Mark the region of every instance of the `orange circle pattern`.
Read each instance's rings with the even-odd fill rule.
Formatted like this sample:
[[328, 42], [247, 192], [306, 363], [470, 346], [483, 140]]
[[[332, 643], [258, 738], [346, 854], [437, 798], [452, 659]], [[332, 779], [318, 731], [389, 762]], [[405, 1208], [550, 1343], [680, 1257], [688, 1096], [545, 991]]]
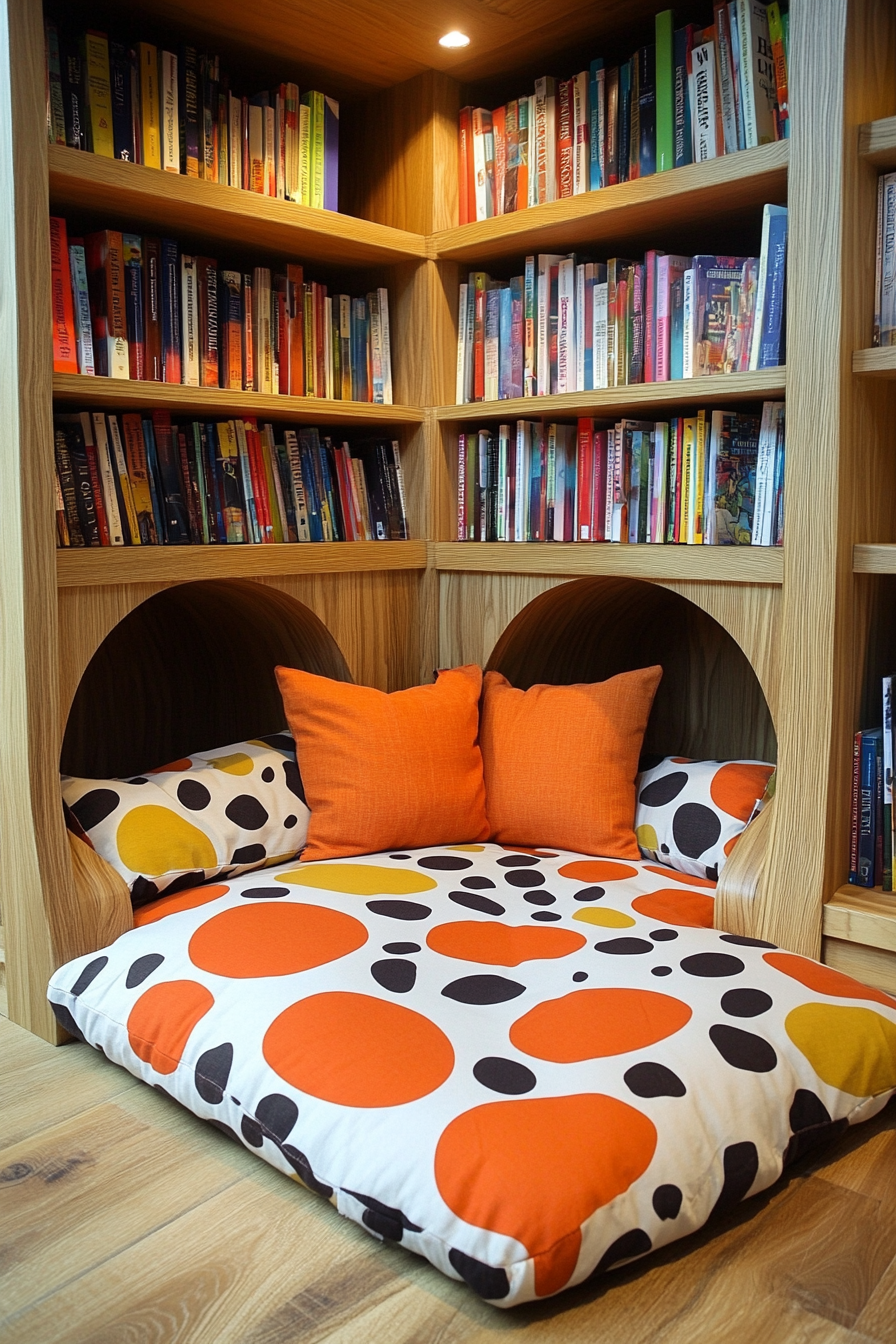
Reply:
[[509, 1038], [515, 1047], [531, 1057], [557, 1063], [572, 1063], [611, 1056], [649, 1046], [672, 1035], [686, 1025], [692, 1015], [690, 1007], [679, 999], [654, 991], [628, 988], [598, 988], [574, 991], [560, 998], [540, 1002], [511, 1026]]
[[322, 965], [351, 953], [367, 943], [368, 931], [362, 922], [344, 913], [315, 905], [266, 901], [230, 908], [211, 918], [194, 933], [189, 944], [189, 957], [195, 966], [210, 973], [236, 979], [289, 975]]

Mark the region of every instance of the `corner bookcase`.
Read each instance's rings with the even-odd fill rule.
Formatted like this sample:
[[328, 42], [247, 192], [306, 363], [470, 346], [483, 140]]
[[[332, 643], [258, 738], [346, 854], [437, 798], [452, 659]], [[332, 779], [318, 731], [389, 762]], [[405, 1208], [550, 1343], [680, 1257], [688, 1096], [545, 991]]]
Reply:
[[[718, 888], [717, 922], [809, 955], [824, 957], [874, 984], [896, 989], [896, 906], [890, 896], [845, 891], [851, 742], [880, 672], [889, 670], [896, 597], [896, 367], [892, 351], [871, 351], [876, 172], [896, 163], [896, 17], [888, 0], [791, 0], [791, 140], [491, 220], [457, 227], [457, 109], [469, 100], [490, 105], [544, 70], [647, 42], [660, 0], [594, 7], [564, 2], [556, 13], [554, 46], [517, 0], [486, 16], [468, 12], [474, 55], [436, 55], [435, 38], [459, 17], [440, 2], [419, 17], [419, 32], [396, 31], [393, 9], [378, 0], [355, 6], [197, 0], [145, 6], [147, 26], [246, 56], [252, 68], [279, 80], [295, 74], [343, 98], [339, 215], [46, 144], [42, 8], [32, 0], [4, 0], [0, 57], [0, 464], [0, 893], [11, 1018], [51, 1040], [59, 1037], [43, 993], [53, 967], [102, 944], [127, 924], [120, 891], [65, 834], [57, 783], [63, 739], [118, 747], [124, 684], [136, 687], [127, 752], [151, 751], [139, 695], [154, 693], [140, 643], [162, 612], [173, 658], [204, 630], [215, 632], [242, 675], [279, 655], [391, 691], [430, 678], [433, 667], [469, 661], [512, 669], [521, 682], [548, 666], [555, 677], [602, 674], [617, 636], [632, 660], [666, 624], [683, 740], [715, 755], [778, 753], [777, 798], [739, 844]], [[169, 230], [183, 240], [316, 264], [322, 273], [389, 287], [396, 405], [384, 407], [53, 375], [50, 352], [49, 211], [95, 224]], [[515, 266], [527, 252], [579, 249], [757, 250], [762, 203], [787, 200], [790, 212], [786, 369], [512, 402], [453, 406], [458, 279], [469, 268]], [[52, 406], [76, 408], [159, 407], [391, 433], [402, 443], [412, 540], [403, 543], [55, 550]], [[456, 543], [456, 438], [459, 429], [524, 417], [615, 416], [759, 402], [787, 395], [786, 543], [783, 549]], [[85, 26], [117, 22], [118, 8], [78, 4]], [[177, 725], [177, 677], [162, 678]], [[697, 0], [683, 18], [711, 17], [710, 6]], [[301, 40], [314, 46], [302, 69]], [[280, 33], [287, 7], [296, 22]]]

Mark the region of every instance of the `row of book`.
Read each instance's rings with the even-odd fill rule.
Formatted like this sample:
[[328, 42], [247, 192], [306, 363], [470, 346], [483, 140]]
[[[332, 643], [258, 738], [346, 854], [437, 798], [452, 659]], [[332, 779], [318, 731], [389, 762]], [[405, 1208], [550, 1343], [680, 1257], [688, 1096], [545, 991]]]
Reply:
[[589, 68], [563, 81], [546, 76], [535, 81], [534, 92], [494, 110], [465, 106], [459, 116], [459, 224], [473, 222], [623, 182], [789, 137], [787, 66], [790, 17], [777, 2], [767, 5], [757, 0], [730, 0], [713, 5], [714, 22], [706, 29], [692, 23], [675, 30], [671, 8], [655, 16], [655, 43], [643, 46], [626, 62], [608, 68], [601, 57], [592, 61]]
[[57, 542], [62, 547], [147, 545], [269, 543], [408, 539], [409, 534], [399, 444], [389, 440], [372, 440], [352, 445], [321, 435], [316, 428], [278, 429], [250, 418], [213, 422], [174, 422], [166, 410], [118, 415], [99, 412], [58, 413], [54, 417]]
[[171, 52], [142, 41], [132, 46], [93, 29], [69, 38], [49, 19], [45, 24], [48, 141], [103, 155], [333, 211], [338, 210], [339, 102], [313, 90], [300, 96], [298, 85], [291, 82], [249, 97], [235, 94], [217, 56], [201, 53], [190, 44]]
[[305, 280], [301, 264], [288, 264], [281, 275], [261, 266], [244, 272], [220, 268], [216, 259], [182, 251], [176, 240], [105, 230], [69, 239], [65, 219], [50, 218], [54, 371], [235, 390], [392, 404], [392, 385], [388, 293], [384, 287], [363, 297], [328, 295], [326, 286]]
[[592, 418], [580, 418], [576, 425], [523, 421], [458, 435], [457, 537], [458, 541], [667, 543], [782, 546], [784, 531], [784, 402], [764, 402], [761, 415], [719, 410], [658, 422], [627, 419], [605, 428]]
[[457, 404], [572, 392], [775, 367], [784, 362], [787, 208], [768, 204], [764, 207], [761, 256], [749, 258], [703, 254], [691, 257], [649, 251], [641, 262], [615, 258], [600, 264], [580, 260], [574, 255], [542, 254], [525, 258], [525, 273], [506, 282], [492, 280], [485, 272], [472, 272], [459, 290], [456, 396]]
[[896, 345], [896, 171], [879, 176], [878, 182], [876, 262], [873, 346], [886, 347]]

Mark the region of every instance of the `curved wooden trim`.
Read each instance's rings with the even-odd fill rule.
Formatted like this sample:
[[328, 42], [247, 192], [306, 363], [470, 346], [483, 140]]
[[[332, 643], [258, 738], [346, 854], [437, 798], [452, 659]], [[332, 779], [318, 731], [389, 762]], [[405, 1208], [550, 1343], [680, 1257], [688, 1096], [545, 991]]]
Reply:
[[717, 886], [714, 917], [714, 927], [730, 933], [748, 937], [760, 936], [761, 914], [764, 892], [763, 881], [775, 800], [771, 799], [760, 814], [747, 827], [740, 837], [722, 871]]
[[86, 951], [107, 946], [134, 925], [130, 892], [123, 878], [90, 846], [71, 833], [67, 832], [75, 886], [79, 904], [83, 909], [85, 925], [91, 929], [94, 946]]

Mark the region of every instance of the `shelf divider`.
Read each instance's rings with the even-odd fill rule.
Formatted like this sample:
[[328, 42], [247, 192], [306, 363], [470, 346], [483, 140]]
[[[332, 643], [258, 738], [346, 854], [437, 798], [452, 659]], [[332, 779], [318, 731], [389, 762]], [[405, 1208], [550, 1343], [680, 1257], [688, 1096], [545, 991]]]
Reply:
[[783, 581], [783, 547], [682, 546], [670, 545], [619, 545], [603, 543], [514, 543], [430, 542], [431, 565], [440, 572], [459, 572], [564, 575], [572, 577], [607, 575], [663, 580], [676, 580], [763, 585], [780, 585]]

